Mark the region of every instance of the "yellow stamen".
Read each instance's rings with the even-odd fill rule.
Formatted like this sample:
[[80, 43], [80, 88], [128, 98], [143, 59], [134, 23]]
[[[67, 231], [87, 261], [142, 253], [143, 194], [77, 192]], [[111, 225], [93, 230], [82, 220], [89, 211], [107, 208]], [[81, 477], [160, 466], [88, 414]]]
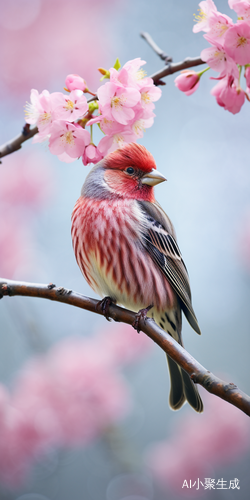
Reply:
[[124, 140], [122, 136], [117, 134], [115, 137], [115, 140], [119, 146], [121, 144], [125, 141]]
[[218, 36], [220, 36], [220, 37], [224, 35], [227, 30], [228, 30], [229, 26], [225, 24], [221, 24], [219, 21], [215, 26], [217, 31], [218, 31]]
[[146, 92], [142, 92], [141, 97], [142, 101], [146, 104], [150, 103], [151, 100], [149, 95], [147, 91]]
[[61, 140], [65, 143], [69, 144], [70, 146], [74, 146], [75, 142], [74, 140], [73, 131], [68, 131], [66, 132], [62, 135]]
[[203, 9], [198, 9], [198, 14], [193, 14], [194, 16], [194, 21], [198, 23], [205, 21], [207, 17], [207, 14], [203, 11], [201, 10]]
[[111, 107], [119, 108], [123, 106], [125, 101], [126, 101], [126, 99], [123, 95], [119, 96], [121, 97], [115, 96], [111, 99]]
[[44, 125], [48, 123], [49, 121], [50, 123], [51, 117], [51, 113], [45, 112], [39, 116], [39, 121], [38, 119], [39, 124]]
[[69, 100], [66, 101], [66, 105], [65, 107], [66, 111], [73, 111], [74, 107], [74, 105], [73, 101]]
[[116, 96], [112, 98], [111, 101], [111, 107], [119, 108], [121, 105], [120, 98]]
[[240, 46], [244, 46], [247, 42], [247, 39], [244, 37], [242, 36], [238, 38], [237, 47], [238, 49]]
[[136, 74], [136, 79], [139, 80], [145, 78], [147, 74], [145, 70], [141, 69], [137, 71]]
[[144, 123], [144, 121], [142, 120], [137, 120], [139, 121], [135, 122], [133, 126], [135, 134], [138, 135], [141, 133], [139, 132], [145, 132]]

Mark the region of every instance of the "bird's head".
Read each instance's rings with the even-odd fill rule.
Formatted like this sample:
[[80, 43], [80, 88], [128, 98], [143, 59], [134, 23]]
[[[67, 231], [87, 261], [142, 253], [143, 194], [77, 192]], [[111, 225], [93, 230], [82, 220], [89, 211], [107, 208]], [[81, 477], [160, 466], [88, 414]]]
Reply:
[[156, 165], [152, 155], [144, 146], [134, 143], [130, 143], [115, 151], [106, 156], [91, 172], [96, 171], [97, 176], [101, 174], [101, 179], [102, 187], [111, 194], [122, 197], [153, 202], [154, 198], [153, 186], [166, 180], [162, 174], [156, 170]]

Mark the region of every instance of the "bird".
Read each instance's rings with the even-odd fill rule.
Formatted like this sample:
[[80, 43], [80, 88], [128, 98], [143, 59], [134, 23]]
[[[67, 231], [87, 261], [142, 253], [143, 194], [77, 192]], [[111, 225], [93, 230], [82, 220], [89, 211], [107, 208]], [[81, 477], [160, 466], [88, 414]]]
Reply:
[[[148, 308], [148, 316], [153, 318], [158, 325], [167, 332], [182, 346], [182, 311], [193, 329], [199, 334], [201, 333], [192, 305], [191, 293], [188, 273], [178, 246], [174, 227], [169, 218], [155, 198], [153, 187], [167, 179], [156, 168], [156, 164], [152, 154], [142, 145], [135, 143], [128, 143], [110, 153], [94, 166], [88, 174], [83, 185], [80, 197], [73, 208], [71, 232], [73, 248], [78, 265], [87, 282], [94, 291], [102, 297], [109, 297], [115, 303], [136, 312]], [[193, 409], [199, 413], [203, 412], [203, 403], [196, 386], [187, 373], [171, 358], [167, 356], [170, 380], [169, 407], [177, 411], [187, 401]]]

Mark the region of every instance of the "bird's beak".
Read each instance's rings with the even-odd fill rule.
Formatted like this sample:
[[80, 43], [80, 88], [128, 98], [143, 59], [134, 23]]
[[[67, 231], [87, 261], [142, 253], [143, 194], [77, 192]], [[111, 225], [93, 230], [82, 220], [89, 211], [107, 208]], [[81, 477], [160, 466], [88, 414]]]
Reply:
[[153, 169], [151, 172], [144, 174], [142, 178], [141, 179], [142, 184], [145, 184], [150, 186], [154, 186], [158, 184], [167, 180], [159, 171]]

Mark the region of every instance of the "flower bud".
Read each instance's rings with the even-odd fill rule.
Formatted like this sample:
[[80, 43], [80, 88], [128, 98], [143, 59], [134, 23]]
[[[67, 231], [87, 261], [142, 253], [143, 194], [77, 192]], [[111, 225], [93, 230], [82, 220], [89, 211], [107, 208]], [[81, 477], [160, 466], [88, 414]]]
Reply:
[[196, 91], [199, 85], [200, 75], [194, 71], [192, 70], [185, 70], [181, 72], [181, 73], [175, 80], [175, 85], [182, 91], [187, 95], [190, 95]]
[[110, 71], [103, 68], [98, 68], [98, 71], [103, 75], [101, 79], [100, 79], [101, 81], [106, 78], [109, 79], [110, 77]]
[[76, 90], [82, 90], [83, 92], [88, 88], [84, 79], [78, 75], [74, 74], [71, 74], [67, 76], [65, 82], [67, 89], [71, 91]]

